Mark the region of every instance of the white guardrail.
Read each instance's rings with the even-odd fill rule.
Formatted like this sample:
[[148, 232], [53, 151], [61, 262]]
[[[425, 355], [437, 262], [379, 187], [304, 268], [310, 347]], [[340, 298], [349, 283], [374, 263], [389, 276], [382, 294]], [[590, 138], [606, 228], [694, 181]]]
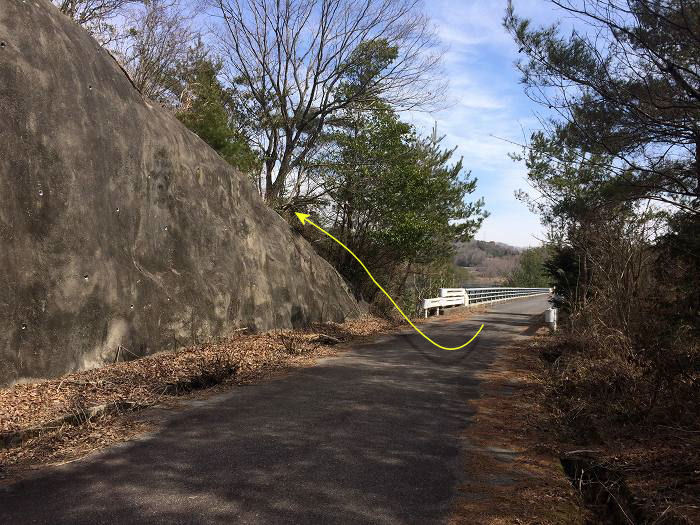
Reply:
[[518, 288], [497, 287], [493, 288], [440, 288], [440, 298], [423, 299], [423, 308], [427, 318], [430, 310], [435, 309], [438, 316], [441, 308], [459, 306], [469, 306], [477, 304], [493, 303], [521, 297], [549, 294], [553, 292], [551, 288]]

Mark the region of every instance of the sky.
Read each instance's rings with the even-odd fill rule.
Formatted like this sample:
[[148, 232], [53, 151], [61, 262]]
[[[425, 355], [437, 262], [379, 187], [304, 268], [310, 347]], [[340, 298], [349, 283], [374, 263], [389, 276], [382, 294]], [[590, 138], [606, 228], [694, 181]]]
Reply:
[[[424, 134], [428, 134], [436, 122], [439, 135], [445, 135], [444, 146], [456, 147], [455, 158], [463, 157], [465, 171], [470, 171], [478, 180], [474, 198], [484, 197], [489, 215], [475, 238], [502, 242], [522, 247], [539, 245], [543, 230], [536, 215], [530, 212], [525, 204], [515, 199], [514, 192], [519, 189], [528, 190], [525, 166], [508, 158], [508, 153], [518, 152], [519, 148], [506, 140], [521, 144], [540, 126], [536, 115], [546, 115], [545, 110], [527, 98], [519, 81], [520, 75], [514, 64], [518, 56], [518, 48], [502, 26], [507, 0], [427, 0], [425, 5], [447, 50], [444, 59], [444, 68], [450, 84], [448, 95], [449, 107], [433, 114], [411, 113], [403, 116]], [[516, 12], [533, 20], [534, 25], [549, 24], [557, 18], [550, 5], [542, 0], [514, 0]]]
[[[530, 101], [523, 91], [519, 73], [514, 64], [518, 57], [518, 48], [502, 25], [508, 0], [424, 0], [424, 8], [436, 27], [437, 33], [445, 47], [444, 68], [449, 84], [446, 109], [434, 113], [414, 112], [401, 114], [403, 119], [414, 124], [422, 134], [429, 135], [437, 122], [438, 135], [445, 135], [443, 146], [456, 149], [454, 159], [463, 158], [464, 169], [478, 179], [477, 189], [472, 196], [475, 200], [483, 196], [489, 215], [476, 235], [476, 239], [497, 241], [521, 247], [541, 245], [543, 230], [536, 215], [514, 196], [515, 190], [529, 190], [524, 165], [513, 161], [507, 154], [521, 151], [516, 144], [523, 144], [539, 126], [537, 115], [546, 116], [546, 109]], [[551, 24], [563, 15], [553, 11], [551, 4], [544, 0], [513, 0], [517, 14], [532, 19], [534, 26]]]

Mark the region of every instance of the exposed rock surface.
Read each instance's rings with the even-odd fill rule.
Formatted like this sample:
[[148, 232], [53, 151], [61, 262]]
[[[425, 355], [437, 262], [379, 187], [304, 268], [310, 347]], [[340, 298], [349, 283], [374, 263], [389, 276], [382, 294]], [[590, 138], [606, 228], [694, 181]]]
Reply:
[[356, 316], [359, 310], [341, 278], [281, 217], [265, 206], [251, 183], [163, 109], [144, 100], [111, 57], [85, 31], [66, 18], [46, 0], [0, 0], [0, 385], [32, 377], [48, 377], [114, 360], [118, 346], [138, 356], [226, 335], [242, 325], [260, 330]]

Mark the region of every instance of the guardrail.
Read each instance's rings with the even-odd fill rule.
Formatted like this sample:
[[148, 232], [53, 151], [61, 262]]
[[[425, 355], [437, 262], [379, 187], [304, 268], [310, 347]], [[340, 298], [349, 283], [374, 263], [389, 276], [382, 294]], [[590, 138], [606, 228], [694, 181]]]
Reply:
[[477, 304], [481, 304], [499, 302], [520, 297], [542, 295], [552, 293], [552, 289], [548, 288], [521, 288], [496, 287], [492, 288], [440, 288], [440, 298], [423, 299], [423, 308], [425, 313], [425, 317], [428, 317], [429, 311], [435, 309], [438, 316], [441, 308], [456, 306], [469, 306]]

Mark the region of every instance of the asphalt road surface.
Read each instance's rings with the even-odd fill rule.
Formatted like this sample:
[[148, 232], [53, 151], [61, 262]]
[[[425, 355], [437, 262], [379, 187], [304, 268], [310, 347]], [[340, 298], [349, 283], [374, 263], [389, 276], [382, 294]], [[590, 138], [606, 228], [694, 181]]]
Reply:
[[44, 471], [39, 475], [0, 491], [0, 524], [34, 523], [257, 523], [445, 523], [460, 482], [468, 477], [459, 459], [464, 442], [460, 436], [471, 421], [467, 400], [478, 396], [479, 383], [473, 374], [488, 366], [503, 346], [532, 332], [531, 316], [546, 310], [546, 295], [499, 304], [469, 320], [455, 321], [445, 317], [424, 325], [426, 333], [442, 345], [455, 346], [470, 338], [482, 322], [486, 325], [478, 339], [464, 350], [448, 352], [432, 347], [415, 333], [405, 332], [354, 347], [341, 356], [322, 360], [319, 364], [258, 385], [234, 388], [226, 394], [190, 404], [189, 408], [171, 414], [162, 429], [143, 438], [106, 449], [83, 460]]

